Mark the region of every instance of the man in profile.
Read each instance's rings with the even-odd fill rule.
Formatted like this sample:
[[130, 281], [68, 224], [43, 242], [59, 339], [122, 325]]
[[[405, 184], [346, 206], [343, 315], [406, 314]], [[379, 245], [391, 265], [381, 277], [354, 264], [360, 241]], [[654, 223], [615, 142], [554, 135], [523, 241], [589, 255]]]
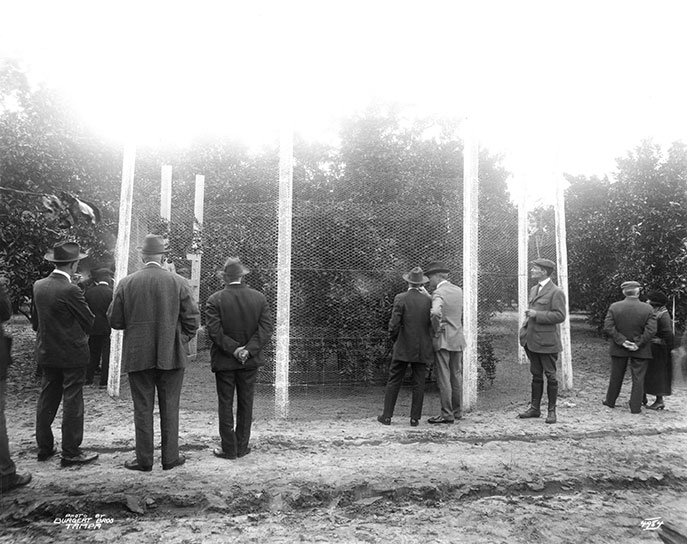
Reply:
[[629, 405], [631, 413], [636, 414], [641, 413], [641, 407], [644, 394], [644, 380], [649, 361], [652, 357], [651, 340], [657, 329], [656, 315], [651, 305], [639, 300], [641, 285], [635, 281], [627, 281], [620, 284], [625, 300], [611, 304], [605, 318], [604, 329], [610, 338], [611, 373], [606, 398], [602, 401], [605, 406], [613, 409], [620, 393], [625, 373], [629, 362], [632, 379], [632, 387]]
[[188, 358], [188, 342], [194, 337], [199, 325], [199, 311], [188, 282], [180, 276], [167, 270], [163, 266], [167, 251], [162, 236], [148, 234], [140, 250], [144, 267], [122, 279], [117, 286], [107, 315], [113, 329], [124, 330], [122, 350], [122, 370], [128, 374], [134, 410], [136, 441], [136, 459], [124, 462], [125, 468], [145, 472], [152, 470], [154, 450], [153, 417], [156, 389], [159, 403], [163, 470], [169, 470], [184, 464], [186, 460], [179, 452], [179, 405], [184, 373]]
[[[229, 257], [225, 263], [222, 273], [225, 287], [208, 298], [206, 305], [206, 328], [211, 341], [211, 368], [215, 375], [218, 398], [219, 429], [221, 448], [214, 448], [213, 455], [225, 459], [234, 459], [242, 457], [250, 453], [249, 443], [251, 431], [255, 385], [259, 367], [264, 365], [263, 350], [272, 337], [273, 323], [267, 300], [263, 294], [245, 285], [242, 278], [250, 272], [237, 257]], [[237, 396], [236, 420], [234, 419], [233, 406], [235, 392]]]
[[49, 276], [34, 283], [31, 315], [33, 329], [37, 332], [35, 355], [42, 372], [41, 389], [37, 405], [36, 434], [39, 461], [46, 461], [56, 453], [51, 426], [62, 400], [62, 467], [92, 463], [99, 455], [83, 451], [80, 447], [83, 439], [84, 421], [83, 387], [89, 360], [88, 337], [95, 319], [80, 288], [72, 282], [80, 261], [88, 255], [81, 253], [78, 243], [62, 242], [55, 245], [44, 258], [56, 267]]

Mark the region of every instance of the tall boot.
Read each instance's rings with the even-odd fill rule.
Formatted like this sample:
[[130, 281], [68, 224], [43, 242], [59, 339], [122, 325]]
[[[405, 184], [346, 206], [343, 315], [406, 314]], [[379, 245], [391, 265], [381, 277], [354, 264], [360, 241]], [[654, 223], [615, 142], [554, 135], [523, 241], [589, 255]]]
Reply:
[[524, 412], [518, 415], [519, 418], [536, 418], [541, 416], [540, 405], [544, 386], [543, 381], [533, 380], [531, 386], [531, 400], [530, 407]]
[[557, 422], [556, 414], [556, 410], [558, 387], [558, 382], [547, 382], [548, 409], [548, 414], [545, 422], [552, 424]]

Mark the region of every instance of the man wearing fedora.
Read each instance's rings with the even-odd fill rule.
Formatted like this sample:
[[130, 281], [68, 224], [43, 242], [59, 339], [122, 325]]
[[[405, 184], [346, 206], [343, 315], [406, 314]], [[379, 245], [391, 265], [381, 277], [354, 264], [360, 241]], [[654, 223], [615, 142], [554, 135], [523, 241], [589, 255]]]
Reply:
[[611, 374], [606, 397], [602, 402], [607, 407], [614, 408], [621, 389], [625, 373], [629, 362], [632, 379], [632, 387], [629, 405], [631, 413], [636, 414], [641, 413], [641, 407], [644, 394], [644, 380], [649, 361], [652, 357], [651, 340], [657, 330], [657, 321], [655, 312], [651, 305], [639, 300], [641, 285], [635, 281], [626, 281], [620, 285], [625, 300], [611, 304], [607, 312], [604, 323], [604, 329], [610, 338]]
[[44, 258], [56, 267], [49, 276], [34, 283], [31, 316], [33, 329], [37, 332], [35, 353], [38, 364], [42, 371], [41, 389], [37, 405], [36, 434], [39, 461], [45, 461], [56, 453], [51, 426], [62, 401], [62, 466], [80, 465], [92, 462], [98, 458], [98, 454], [86, 452], [80, 449], [83, 438], [84, 416], [83, 388], [89, 358], [88, 337], [95, 319], [80, 288], [72, 282], [72, 277], [76, 272], [80, 260], [88, 256], [80, 252], [79, 244], [72, 242], [60, 242]]
[[549, 259], [539, 258], [531, 262], [530, 277], [537, 282], [529, 291], [528, 308], [525, 312], [525, 320], [519, 332], [520, 345], [524, 348], [530, 363], [530, 371], [532, 375], [531, 390], [531, 401], [528, 409], [517, 416], [521, 418], [537, 418], [541, 416], [540, 405], [544, 388], [544, 375], [547, 383], [548, 410], [546, 423], [552, 424], [557, 422], [556, 410], [558, 389], [556, 362], [562, 347], [559, 325], [566, 318], [566, 302], [563, 290], [554, 284], [550, 277], [555, 267], [555, 263]]
[[125, 462], [125, 469], [145, 471], [152, 471], [154, 450], [153, 417], [156, 389], [159, 403], [163, 470], [170, 470], [185, 463], [185, 457], [179, 454], [179, 405], [184, 373], [188, 358], [188, 342], [194, 337], [199, 325], [199, 311], [188, 282], [182, 277], [163, 268], [165, 256], [168, 252], [161, 236], [148, 234], [139, 250], [145, 267], [121, 279], [116, 288], [107, 315], [112, 328], [124, 331], [122, 350], [122, 370], [128, 374], [134, 411], [136, 459]]
[[[222, 447], [213, 449], [214, 456], [225, 459], [234, 459], [242, 457], [250, 453], [249, 443], [251, 431], [255, 385], [259, 367], [264, 366], [263, 351], [270, 340], [273, 332], [273, 323], [269, 306], [264, 295], [242, 283], [244, 276], [250, 272], [237, 257], [229, 257], [225, 263], [222, 274], [225, 287], [208, 298], [205, 311], [207, 332], [211, 340], [211, 370], [215, 375], [218, 398], [219, 432]], [[234, 393], [237, 397], [236, 420], [233, 413]]]
[[406, 291], [396, 295], [393, 303], [392, 312], [388, 327], [391, 338], [394, 342], [388, 381], [386, 387], [383, 412], [377, 419], [381, 424], [390, 425], [397, 399], [408, 364], [412, 365], [413, 387], [410, 418], [410, 426], [417, 426], [421, 417], [427, 365], [432, 364], [433, 356], [430, 315], [431, 297], [422, 286], [429, 281], [420, 267], [416, 267], [402, 276], [407, 283]]
[[442, 262], [434, 261], [427, 266], [426, 274], [429, 279], [429, 284], [432, 289], [430, 317], [432, 326], [434, 358], [440, 397], [441, 414], [427, 419], [430, 424], [451, 424], [462, 418], [463, 360], [463, 351], [466, 346], [462, 325], [463, 293], [461, 288], [451, 283], [448, 279], [449, 270]]
[[95, 316], [94, 324], [89, 339], [90, 357], [85, 384], [89, 385], [93, 383], [95, 372], [100, 366], [100, 374], [99, 387], [103, 388], [107, 386], [109, 366], [111, 329], [106, 314], [113, 297], [113, 290], [111, 284], [113, 273], [108, 267], [94, 269], [90, 274], [94, 282], [85, 292], [85, 298], [91, 310]]

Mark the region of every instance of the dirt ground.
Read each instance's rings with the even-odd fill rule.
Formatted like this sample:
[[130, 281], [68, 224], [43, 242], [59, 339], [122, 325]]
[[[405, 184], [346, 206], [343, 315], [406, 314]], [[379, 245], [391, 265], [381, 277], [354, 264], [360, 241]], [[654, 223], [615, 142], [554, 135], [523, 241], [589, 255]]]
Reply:
[[[218, 445], [215, 387], [206, 351], [187, 370], [182, 399], [180, 444], [188, 460], [184, 466], [163, 472], [158, 462], [151, 473], [130, 472], [122, 464], [133, 457], [133, 416], [127, 382], [124, 378], [119, 400], [94, 387], [85, 388], [86, 417], [84, 447], [101, 454], [96, 464], [78, 468], [60, 468], [59, 456], [43, 464], [36, 461], [34, 423], [37, 388], [31, 379], [31, 365], [21, 363], [10, 375], [7, 414], [11, 448], [19, 470], [33, 473], [31, 485], [0, 496], [0, 542], [29, 543], [68, 542], [175, 543], [270, 542], [348, 542], [585, 543], [659, 542], [667, 524], [687, 527], [687, 386], [679, 384], [661, 412], [646, 411], [633, 416], [624, 405], [629, 396], [629, 378], [625, 383], [616, 410], [601, 405], [607, 383], [609, 364], [605, 342], [578, 319], [573, 330], [574, 389], [560, 398], [557, 425], [545, 425], [544, 419], [518, 420], [515, 414], [526, 407], [529, 393], [529, 369], [507, 354], [514, 332], [504, 323], [503, 345], [496, 345], [500, 361], [495, 384], [480, 395], [476, 408], [457, 424], [437, 427], [427, 424], [426, 418], [439, 412], [436, 388], [428, 387], [423, 418], [418, 428], [409, 427], [410, 390], [403, 388], [391, 427], [381, 426], [375, 419], [382, 405], [383, 387], [340, 389], [325, 393], [313, 387], [293, 391], [290, 419], [274, 418], [274, 396], [267, 387], [258, 394], [250, 455], [232, 462], [213, 457], [212, 448]], [[30, 356], [31, 338], [23, 339], [25, 327], [17, 316], [10, 326], [19, 358]], [[53, 428], [58, 442], [60, 413]]]

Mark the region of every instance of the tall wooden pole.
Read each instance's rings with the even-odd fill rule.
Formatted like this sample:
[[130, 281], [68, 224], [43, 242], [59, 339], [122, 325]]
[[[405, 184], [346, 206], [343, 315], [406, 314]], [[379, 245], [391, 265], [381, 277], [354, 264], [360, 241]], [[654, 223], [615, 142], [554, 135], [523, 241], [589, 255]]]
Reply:
[[[191, 264], [191, 278], [190, 282], [195, 302], [199, 305], [199, 294], [201, 270], [202, 248], [202, 231], [204, 207], [204, 191], [205, 179], [203, 175], [196, 175], [195, 180], [194, 219], [193, 228], [193, 245], [198, 247], [193, 247], [193, 252], [186, 255]], [[197, 354], [197, 335], [189, 343], [189, 355], [194, 358]]]
[[[528, 222], [527, 199], [527, 177], [521, 178], [521, 196], [518, 203], [518, 332], [524, 323], [525, 315], [525, 311], [528, 306]], [[524, 349], [519, 343], [519, 335], [515, 335], [515, 340], [518, 344], [518, 360], [520, 364], [526, 364], [528, 360]]]
[[561, 374], [564, 390], [571, 390], [573, 386], [573, 376], [572, 363], [569, 306], [568, 271], [566, 229], [565, 202], [564, 198], [563, 179], [559, 176], [555, 176], [558, 178], [556, 185], [555, 223], [557, 262], [557, 268], [559, 285], [565, 294], [566, 304], [566, 317], [564, 321], [561, 325], [561, 340], [563, 348], [561, 359]]
[[[125, 146], [124, 150], [120, 199], [118, 233], [115, 254], [115, 286], [128, 272], [132, 208], [135, 161], [135, 146], [131, 142]], [[111, 339], [111, 347], [108, 380], [108, 394], [114, 398], [119, 398], [123, 331], [113, 329]]]
[[472, 121], [469, 118], [466, 122], [466, 134], [464, 146], [463, 207], [463, 260], [464, 324], [467, 346], [463, 354], [463, 406], [465, 410], [470, 410], [475, 405], [477, 398], [478, 331], [478, 272], [479, 268], [478, 249], [478, 174], [479, 144]]
[[290, 336], [291, 256], [292, 234], [292, 196], [293, 174], [293, 129], [290, 119], [281, 127], [279, 173], [279, 190], [277, 286], [276, 347], [275, 392], [275, 410], [278, 417], [284, 418], [288, 417], [289, 399]]
[[171, 165], [161, 165], [161, 187], [160, 212], [160, 216], [167, 221], [171, 221], [171, 208], [172, 186], [172, 171], [173, 169]]

